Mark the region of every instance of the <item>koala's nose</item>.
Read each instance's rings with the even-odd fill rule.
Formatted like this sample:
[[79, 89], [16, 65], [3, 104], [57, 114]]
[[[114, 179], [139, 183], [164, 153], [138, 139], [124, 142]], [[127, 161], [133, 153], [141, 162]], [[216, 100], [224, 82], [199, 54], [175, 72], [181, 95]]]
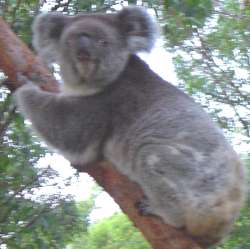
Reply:
[[85, 35], [81, 35], [78, 39], [76, 43], [77, 48], [76, 53], [77, 51], [77, 55], [76, 55], [79, 61], [84, 62], [88, 61], [91, 57], [91, 38]]
[[91, 45], [91, 39], [87, 36], [83, 35], [79, 37], [77, 44], [77, 49], [78, 47], [79, 52], [84, 53], [84, 52], [89, 53]]

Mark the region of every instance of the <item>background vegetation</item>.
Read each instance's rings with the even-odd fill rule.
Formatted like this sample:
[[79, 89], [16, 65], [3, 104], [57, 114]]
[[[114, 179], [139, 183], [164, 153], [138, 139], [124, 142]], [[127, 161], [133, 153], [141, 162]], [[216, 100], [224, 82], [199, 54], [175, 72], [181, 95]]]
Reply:
[[[31, 47], [31, 33], [30, 26], [33, 19], [42, 9], [61, 11], [71, 15], [84, 11], [113, 11], [122, 4], [142, 4], [153, 11], [162, 27], [166, 49], [172, 54], [177, 76], [179, 80], [179, 87], [191, 95], [202, 104], [223, 129], [227, 136], [248, 166], [250, 165], [250, 34], [249, 22], [250, 18], [250, 1], [230, 0], [213, 1], [209, 0], [151, 0], [145, 1], [81, 0], [70, 0], [66, 1], [58, 0], [45, 1], [31, 0], [0, 0], [0, 14], [9, 24], [19, 37]], [[48, 151], [42, 144], [25, 129], [28, 125], [18, 113], [11, 101], [11, 94], [2, 85], [0, 92], [0, 248], [17, 249], [75, 248], [98, 249], [144, 249], [151, 248], [123, 214], [117, 213], [96, 223], [90, 223], [89, 216], [94, 207], [94, 202], [97, 192], [93, 192], [87, 200], [81, 203], [76, 203], [72, 197], [61, 193], [62, 181], [57, 181], [58, 173], [49, 166], [44, 168], [38, 167], [38, 162]], [[241, 215], [230, 238], [217, 249], [250, 249], [250, 204], [249, 200]], [[53, 193], [42, 194], [41, 190], [53, 185]], [[64, 185], [71, 184], [72, 178], [64, 180]], [[2, 83], [6, 77], [2, 72], [0, 79]]]

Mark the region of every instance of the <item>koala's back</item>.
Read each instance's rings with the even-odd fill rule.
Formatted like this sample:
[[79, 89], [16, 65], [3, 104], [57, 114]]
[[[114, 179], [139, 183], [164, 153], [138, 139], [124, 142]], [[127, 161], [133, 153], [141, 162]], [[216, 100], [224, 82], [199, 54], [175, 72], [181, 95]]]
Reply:
[[[244, 197], [244, 189], [245, 185], [244, 170], [238, 157], [231, 147], [226, 141], [220, 130], [216, 127], [205, 112], [188, 96], [156, 75], [136, 56], [132, 56], [126, 70], [113, 87], [110, 105], [112, 116], [112, 134], [105, 147], [105, 156], [116, 165], [119, 170], [140, 184], [149, 200], [149, 212], [161, 216], [165, 222], [179, 228], [184, 228], [205, 246], [220, 241], [223, 236], [229, 232], [234, 220], [238, 216]], [[140, 79], [136, 73], [140, 71]]]

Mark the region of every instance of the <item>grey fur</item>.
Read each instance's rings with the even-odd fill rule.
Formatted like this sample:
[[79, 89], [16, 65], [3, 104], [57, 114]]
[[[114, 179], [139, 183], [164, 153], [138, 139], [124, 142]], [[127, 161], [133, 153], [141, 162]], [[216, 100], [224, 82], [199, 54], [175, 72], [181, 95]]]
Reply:
[[114, 164], [119, 171], [138, 183], [146, 194], [149, 212], [160, 216], [165, 222], [178, 228], [183, 228], [201, 243], [206, 246], [219, 242], [230, 230], [235, 219], [238, 215], [244, 199], [245, 185], [245, 173], [239, 158], [225, 139], [220, 129], [215, 126], [207, 114], [190, 97], [159, 77], [140, 59], [134, 53], [143, 50], [147, 51], [152, 48], [156, 35], [155, 24], [143, 9], [134, 7], [124, 9], [116, 14], [97, 14], [69, 17], [54, 13], [38, 16], [33, 26], [34, 38], [34, 46], [41, 55], [50, 61], [56, 60], [60, 64], [65, 86], [60, 94], [44, 92], [30, 82], [16, 91], [16, 99], [20, 109], [32, 122], [35, 129], [46, 141], [74, 164], [81, 165], [105, 158]]

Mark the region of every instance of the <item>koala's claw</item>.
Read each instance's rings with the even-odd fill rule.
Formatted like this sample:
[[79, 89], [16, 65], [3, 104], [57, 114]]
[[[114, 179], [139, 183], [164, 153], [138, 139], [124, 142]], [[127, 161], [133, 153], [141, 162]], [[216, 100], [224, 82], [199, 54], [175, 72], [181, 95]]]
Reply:
[[144, 197], [142, 200], [138, 201], [135, 205], [138, 210], [139, 214], [143, 216], [149, 215], [153, 212], [151, 212], [151, 208], [148, 198]]
[[17, 75], [17, 81], [23, 85], [28, 83], [32, 83], [33, 84], [32, 80], [29, 79], [29, 77], [20, 72], [18, 72]]
[[26, 76], [22, 73], [18, 72], [17, 75], [17, 81], [23, 84], [24, 84], [28, 83], [26, 82], [29, 81], [27, 77], [28, 76]]
[[17, 75], [17, 81], [22, 85], [18, 88], [20, 89], [21, 88], [29, 89], [34, 88], [38, 88], [38, 86], [37, 85], [33, 83], [33, 81], [29, 79], [30, 78], [22, 73], [18, 72]]

